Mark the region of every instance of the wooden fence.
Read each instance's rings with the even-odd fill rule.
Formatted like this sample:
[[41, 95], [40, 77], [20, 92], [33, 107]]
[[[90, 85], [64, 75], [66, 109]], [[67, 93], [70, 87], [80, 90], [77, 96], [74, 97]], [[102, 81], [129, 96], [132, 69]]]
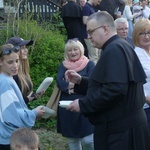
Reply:
[[[29, 12], [29, 14], [32, 14], [33, 18], [37, 20], [37, 19], [41, 21], [43, 20], [46, 21], [50, 21], [51, 19], [52, 14], [57, 12], [61, 10], [61, 7], [56, 3], [50, 0], [23, 0], [23, 1], [20, 5], [19, 9], [19, 13], [20, 17], [24, 17], [23, 16], [25, 12]], [[12, 14], [16, 12], [16, 7], [14, 6], [15, 4], [11, 2], [12, 3], [8, 3], [8, 1], [6, 1], [8, 0], [4, 1], [4, 11], [5, 15], [7, 13], [12, 13]], [[2, 17], [1, 14], [0, 17]]]

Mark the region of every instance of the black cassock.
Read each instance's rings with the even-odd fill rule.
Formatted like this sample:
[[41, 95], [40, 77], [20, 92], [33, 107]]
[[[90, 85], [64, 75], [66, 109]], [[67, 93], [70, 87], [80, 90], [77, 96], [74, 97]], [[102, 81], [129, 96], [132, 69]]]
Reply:
[[126, 41], [122, 39], [115, 35], [106, 42], [102, 48], [101, 57], [96, 66], [90, 78], [90, 79], [83, 78], [80, 84], [75, 86], [75, 91], [79, 93], [82, 92], [86, 92], [86, 96], [79, 100], [80, 109], [82, 113], [86, 116], [95, 127], [94, 136], [94, 142], [95, 150], [150, 150], [150, 137], [147, 125], [146, 116], [143, 110], [143, 106], [145, 99], [143, 90], [143, 86], [146, 77], [140, 62], [134, 51]]

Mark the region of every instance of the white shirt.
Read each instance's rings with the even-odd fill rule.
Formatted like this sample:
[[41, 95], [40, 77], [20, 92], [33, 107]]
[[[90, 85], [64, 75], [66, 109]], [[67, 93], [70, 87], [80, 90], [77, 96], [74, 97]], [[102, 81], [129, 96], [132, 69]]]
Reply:
[[133, 16], [129, 5], [126, 5], [124, 9], [122, 17], [127, 19], [128, 20], [133, 20]]
[[147, 18], [147, 20], [150, 16], [150, 8], [146, 6], [145, 5], [145, 9], [143, 9], [143, 18]]
[[[145, 50], [139, 47], [135, 47], [135, 49], [134, 49], [139, 59], [146, 74], [147, 78], [146, 79], [147, 83], [144, 84], [144, 90], [145, 96], [150, 96], [150, 57], [146, 52]], [[150, 105], [146, 104], [145, 103], [144, 108], [148, 108], [149, 106]]]
[[139, 5], [134, 5], [133, 8], [133, 14], [136, 13], [137, 13], [137, 15], [134, 19], [135, 23], [136, 22], [144, 16], [142, 16], [143, 14], [142, 7]]

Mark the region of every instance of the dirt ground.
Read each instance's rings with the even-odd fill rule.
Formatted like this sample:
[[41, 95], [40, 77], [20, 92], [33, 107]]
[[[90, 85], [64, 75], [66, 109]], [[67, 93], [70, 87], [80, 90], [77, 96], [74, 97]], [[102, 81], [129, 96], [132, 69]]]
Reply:
[[66, 140], [66, 139], [59, 134], [57, 133], [55, 129], [49, 130], [43, 129], [45, 128], [41, 128], [39, 129], [34, 129], [38, 135], [40, 139], [40, 149], [43, 150], [69, 150]]

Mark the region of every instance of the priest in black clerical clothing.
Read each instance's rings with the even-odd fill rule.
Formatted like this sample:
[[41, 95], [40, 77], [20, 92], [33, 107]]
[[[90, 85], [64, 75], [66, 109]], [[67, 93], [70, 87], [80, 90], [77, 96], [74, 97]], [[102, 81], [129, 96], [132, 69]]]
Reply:
[[67, 109], [73, 112], [80, 112], [89, 119], [91, 123], [95, 126], [94, 135], [94, 150], [150, 150], [150, 136], [147, 124], [147, 119], [144, 111], [143, 106], [145, 102], [145, 98], [143, 90], [143, 85], [146, 81], [146, 77], [145, 73], [137, 56], [131, 46], [128, 45], [124, 39], [120, 38], [117, 34], [112, 16], [105, 12], [101, 11], [92, 15], [88, 18], [87, 25], [87, 29], [88, 37], [92, 42], [95, 47], [102, 49], [101, 57], [95, 67], [94, 71], [89, 79], [79, 76], [76, 72], [72, 70], [68, 70], [66, 73], [66, 79], [71, 82], [76, 83], [74, 91], [78, 93], [85, 92], [86, 96], [80, 99], [76, 99], [69, 105]]

